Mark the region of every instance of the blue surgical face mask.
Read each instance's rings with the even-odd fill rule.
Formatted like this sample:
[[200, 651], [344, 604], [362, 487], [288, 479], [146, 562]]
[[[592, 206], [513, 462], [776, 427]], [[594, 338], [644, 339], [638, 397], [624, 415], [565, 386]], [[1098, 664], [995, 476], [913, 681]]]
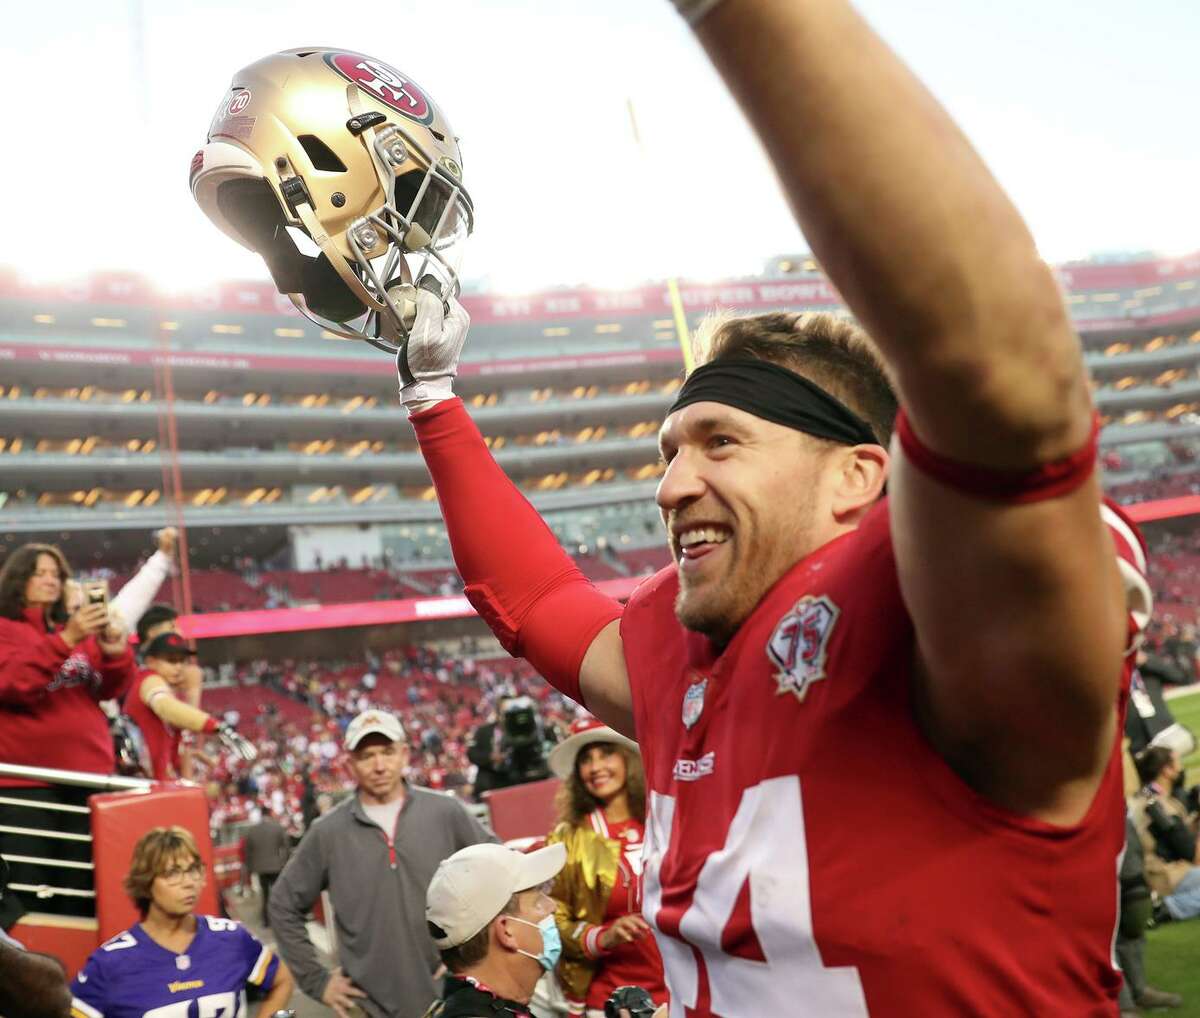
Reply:
[[552, 971], [560, 958], [562, 951], [561, 937], [553, 913], [536, 924], [515, 916], [507, 916], [518, 922], [537, 928], [541, 933], [543, 945], [541, 953], [535, 956], [518, 948], [518, 952], [537, 961], [545, 971]]

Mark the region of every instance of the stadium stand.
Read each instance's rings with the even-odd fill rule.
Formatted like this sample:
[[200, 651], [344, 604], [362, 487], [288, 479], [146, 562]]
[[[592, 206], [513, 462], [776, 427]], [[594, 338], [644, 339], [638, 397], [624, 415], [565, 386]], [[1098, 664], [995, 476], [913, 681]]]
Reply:
[[[231, 283], [204, 297], [163, 299], [135, 276], [97, 275], [81, 287], [34, 288], [0, 271], [0, 554], [32, 539], [60, 544], [81, 573], [106, 576], [118, 591], [153, 547], [149, 532], [168, 523], [184, 525], [189, 569], [159, 595], [199, 613], [215, 627], [199, 633], [206, 709], [236, 721], [262, 750], [258, 763], [246, 764], [208, 742], [202, 765], [214, 840], [227, 841], [267, 802], [298, 832], [315, 794], [345, 791], [341, 733], [349, 717], [368, 705], [387, 706], [403, 716], [413, 747], [413, 781], [465, 793], [472, 777], [465, 746], [503, 686], [534, 696], [551, 727], [566, 727], [575, 710], [471, 623], [426, 471], [396, 399], [392, 363], [362, 346], [328, 337], [284, 309], [268, 285]], [[590, 579], [626, 590], [669, 560], [652, 495], [660, 470], [654, 436], [683, 372], [678, 340], [662, 286], [615, 293], [568, 290], [519, 298], [481, 294], [466, 297], [474, 321], [458, 386], [494, 452]], [[1200, 255], [1062, 266], [1059, 274], [1081, 335], [1104, 425], [1101, 440], [1106, 488], [1122, 504], [1200, 494]], [[809, 260], [796, 258], [786, 273], [681, 290], [689, 327], [715, 307], [843, 310], [837, 296]], [[1195, 624], [1200, 597], [1200, 543], [1165, 526], [1153, 529], [1152, 570], [1165, 626]], [[364, 620], [370, 603], [408, 605], [410, 625]], [[338, 605], [350, 607], [337, 628], [305, 633]], [[228, 613], [244, 613], [229, 639], [216, 638]], [[273, 628], [261, 619], [273, 611], [288, 623]]]
[[[169, 521], [187, 525], [194, 601], [203, 608], [252, 608], [318, 601], [367, 601], [427, 592], [410, 574], [451, 567], [436, 503], [410, 430], [396, 404], [392, 364], [366, 346], [330, 338], [289, 311], [267, 283], [228, 283], [200, 296], [163, 298], [139, 277], [112, 272], [69, 286], [28, 286], [13, 272], [0, 272], [0, 478], [0, 551], [33, 538], [59, 541], [77, 566], [131, 570], [148, 545], [147, 532]], [[658, 523], [646, 508], [659, 471], [654, 433], [681, 375], [681, 358], [664, 286], [616, 292], [565, 290], [527, 296], [467, 294], [473, 324], [458, 387], [499, 459], [548, 519], [566, 548], [583, 557], [597, 577], [622, 574], [622, 557], [656, 544]], [[1170, 260], [1147, 257], [1060, 266], [1059, 274], [1081, 335], [1105, 425], [1102, 437], [1108, 482], [1122, 500], [1190, 490], [1200, 434], [1200, 255]], [[715, 307], [844, 310], [836, 294], [808, 257], [774, 258], [764, 276], [709, 285], [683, 284], [681, 293], [689, 327]], [[259, 562], [271, 579], [243, 584], [227, 576], [244, 556]], [[342, 561], [354, 572], [332, 576], [325, 566]]]

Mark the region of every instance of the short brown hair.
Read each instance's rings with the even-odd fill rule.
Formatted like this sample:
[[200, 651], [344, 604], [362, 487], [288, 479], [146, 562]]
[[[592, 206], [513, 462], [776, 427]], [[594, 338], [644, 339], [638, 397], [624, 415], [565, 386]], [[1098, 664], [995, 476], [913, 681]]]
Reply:
[[[602, 806], [602, 802], [588, 791], [579, 774], [577, 753], [570, 777], [561, 784], [555, 799], [555, 804], [558, 822], [574, 826], [581, 825], [593, 811]], [[626, 788], [631, 816], [641, 821], [645, 820], [646, 805], [645, 774], [640, 754], [619, 743], [601, 743], [611, 747], [623, 757], [626, 768]]]
[[25, 608], [25, 587], [36, 570], [38, 558], [43, 555], [51, 556], [58, 565], [62, 587], [59, 600], [50, 609], [48, 614], [51, 621], [58, 623], [65, 622], [68, 616], [66, 605], [66, 583], [71, 574], [67, 561], [63, 553], [57, 546], [39, 543], [28, 543], [13, 550], [8, 556], [0, 570], [0, 616], [11, 619], [20, 619]]
[[898, 405], [886, 363], [868, 334], [852, 321], [824, 312], [774, 312], [747, 317], [721, 312], [706, 317], [691, 338], [696, 366], [720, 360], [750, 358], [771, 362], [796, 372], [829, 393], [867, 421], [880, 444], [888, 446]]
[[[459, 973], [482, 962], [487, 955], [490, 944], [490, 930], [493, 921], [501, 915], [511, 915], [520, 910], [519, 892], [512, 896], [501, 911], [471, 938], [459, 945], [439, 950], [440, 957], [447, 970], [453, 973]], [[443, 931], [431, 923], [427, 923], [431, 936], [438, 937], [443, 935]]]
[[185, 855], [197, 863], [203, 862], [194, 838], [188, 830], [180, 826], [153, 828], [140, 838], [134, 849], [129, 871], [124, 880], [124, 889], [140, 912], [145, 917], [152, 899], [151, 891], [154, 880], [165, 872], [167, 864]]

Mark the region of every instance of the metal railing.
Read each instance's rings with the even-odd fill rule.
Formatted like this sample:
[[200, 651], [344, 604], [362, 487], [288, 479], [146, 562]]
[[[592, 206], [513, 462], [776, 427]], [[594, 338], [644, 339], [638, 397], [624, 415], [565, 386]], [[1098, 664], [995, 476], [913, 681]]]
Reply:
[[[152, 786], [150, 780], [11, 764], [0, 764], [0, 779], [12, 778], [36, 782], [45, 785], [64, 786], [103, 791], [149, 791]], [[75, 843], [92, 844], [92, 835], [49, 829], [38, 825], [36, 814], [40, 812], [64, 813], [87, 816], [90, 812], [87, 806], [4, 795], [6, 789], [0, 787], [0, 805], [28, 810], [31, 814], [26, 824], [18, 825], [0, 824], [0, 835], [24, 836]], [[11, 880], [7, 888], [45, 900], [57, 897], [95, 900], [95, 890], [64, 887], [48, 883], [34, 884]], [[0, 857], [7, 862], [78, 871], [93, 871], [94, 863], [18, 853], [0, 852]]]

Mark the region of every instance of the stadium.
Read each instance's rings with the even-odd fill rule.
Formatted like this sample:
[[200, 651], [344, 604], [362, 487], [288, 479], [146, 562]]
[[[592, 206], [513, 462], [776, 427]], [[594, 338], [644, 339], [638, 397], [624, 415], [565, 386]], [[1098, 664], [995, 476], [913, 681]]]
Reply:
[[[1111, 139], [1142, 79], [1074, 98], [1054, 76], [1013, 76], [1007, 55], [1032, 41], [1021, 18], [973, 14], [951, 61], [933, 12], [889, 13], [879, 0], [812, 5], [764, 0], [675, 0], [660, 14], [464, 3], [404, 20], [406, 63], [447, 107], [382, 54], [280, 41], [277, 11], [251, 3], [195, 15], [129, 3], [124, 31], [105, 11], [63, 1], [54, 60], [8, 48], [13, 65], [43, 82], [35, 116], [14, 104], [11, 124], [30, 133], [88, 77], [93, 113], [76, 119], [68, 161], [33, 151], [0, 167], [20, 188], [0, 266], [0, 1010], [9, 1018], [601, 1018], [908, 1018], [919, 1015], [1200, 1013], [1200, 256], [1195, 225], [1167, 201], [1183, 161], [1151, 140], [1172, 118], [1145, 101], [1143, 153]], [[1077, 46], [1122, 78], [1124, 55], [1100, 47], [1089, 23], [1061, 42], [1054, 75]], [[49, 193], [87, 199], [70, 236], [48, 222]], [[322, 23], [327, 5], [295, 0], [291, 27]]]
[[[135, 275], [103, 274], [71, 287], [29, 287], [12, 271], [0, 275], [0, 433], [2, 549], [33, 541], [58, 544], [80, 574], [109, 577], [114, 594], [154, 548], [154, 531], [172, 524], [186, 534], [186, 565], [159, 595], [177, 605], [208, 669], [207, 709], [233, 713], [282, 752], [286, 765], [258, 787], [299, 820], [304, 760], [287, 748], [298, 734], [328, 748], [330, 735], [367, 701], [398, 707], [419, 739], [428, 728], [442, 732], [439, 746], [413, 763], [416, 780], [451, 789], [466, 781], [465, 742], [498, 685], [517, 680], [562, 725], [572, 713], [524, 664], [509, 660], [464, 599], [431, 483], [398, 400], [392, 361], [363, 344], [331, 337], [295, 314], [267, 283], [229, 282], [204, 295], [164, 297]], [[520, 297], [475, 293], [463, 298], [473, 324], [458, 387], [501, 465], [544, 516], [564, 548], [602, 589], [619, 599], [669, 558], [652, 495], [660, 473], [657, 428], [684, 375], [678, 327], [667, 285], [618, 292], [565, 290]], [[1059, 266], [1058, 274], [1085, 350], [1100, 414], [1104, 487], [1142, 523], [1149, 538], [1160, 621], [1173, 631], [1195, 623], [1200, 583], [1200, 549], [1190, 545], [1200, 501], [1200, 266], [1199, 255], [1171, 260], [1140, 258]], [[759, 277], [679, 287], [685, 329], [719, 309], [847, 312], [810, 256], [774, 257]], [[213, 813], [214, 834], [227, 839], [255, 807], [237, 760], [223, 759], [211, 776], [222, 782]], [[337, 786], [331, 751], [314, 770], [319, 786]], [[453, 661], [452, 693], [428, 689]], [[364, 698], [360, 679], [377, 671], [376, 691]]]

